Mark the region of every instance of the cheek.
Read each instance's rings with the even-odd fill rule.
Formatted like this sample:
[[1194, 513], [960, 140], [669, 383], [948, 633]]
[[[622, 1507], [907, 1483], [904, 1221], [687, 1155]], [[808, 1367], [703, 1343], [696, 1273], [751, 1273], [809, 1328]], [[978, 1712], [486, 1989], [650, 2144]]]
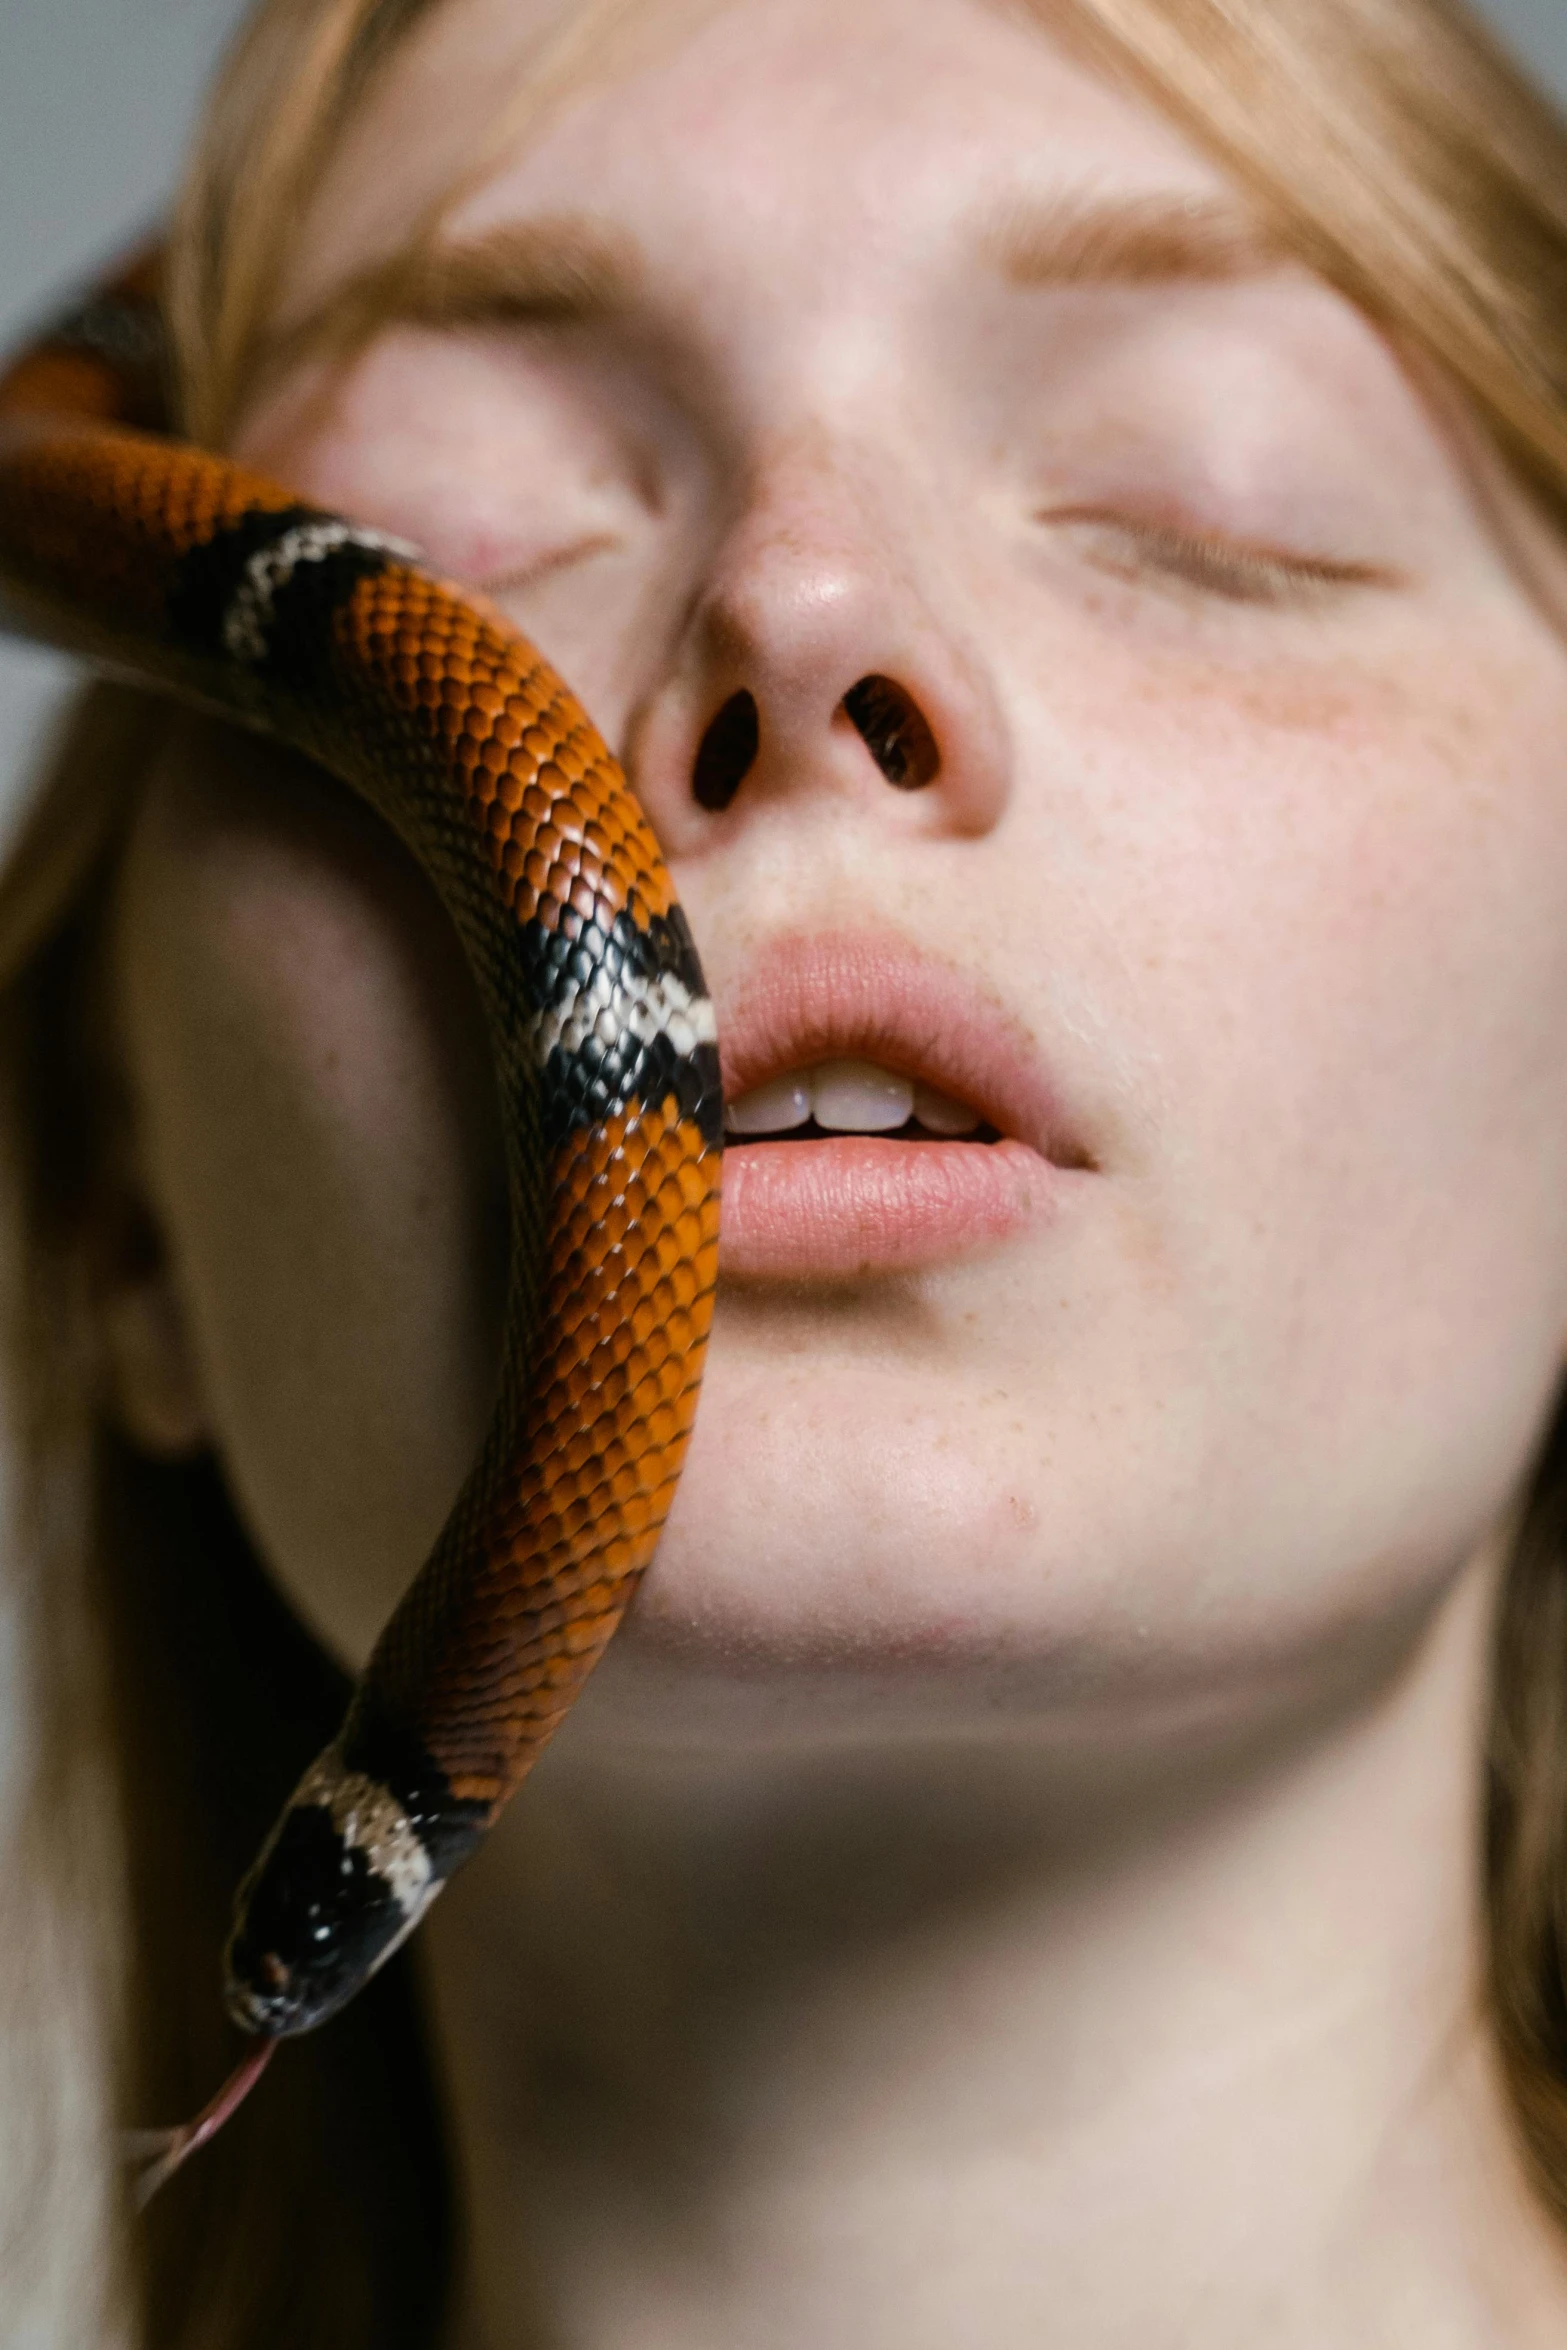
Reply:
[[141, 1098], [147, 1171], [191, 1321], [210, 1421], [240, 1506], [291, 1602], [342, 1658], [357, 1665], [437, 1530], [472, 1456], [488, 1410], [505, 1245], [493, 1103], [464, 971], [420, 878], [370, 818], [320, 786], [269, 776], [264, 801], [253, 795], [261, 753], [235, 745], [226, 773], [166, 776], [154, 789], [128, 859], [121, 930], [129, 1050]]
[[1455, 630], [1313, 681], [1206, 676], [1198, 663], [1141, 705], [1160, 716], [1156, 741], [1131, 698], [1091, 714], [1097, 765], [1085, 857], [1100, 874], [1107, 1017], [1126, 1049], [1139, 1118], [1128, 1139], [1149, 1247], [1195, 1337], [1229, 1489], [1261, 1518], [1293, 1487], [1326, 1542], [1429, 1558], [1472, 1536], [1507, 1498], [1554, 1385], [1567, 1332], [1567, 843], [1557, 745], [1567, 738], [1562, 660], [1522, 609], [1499, 603]]

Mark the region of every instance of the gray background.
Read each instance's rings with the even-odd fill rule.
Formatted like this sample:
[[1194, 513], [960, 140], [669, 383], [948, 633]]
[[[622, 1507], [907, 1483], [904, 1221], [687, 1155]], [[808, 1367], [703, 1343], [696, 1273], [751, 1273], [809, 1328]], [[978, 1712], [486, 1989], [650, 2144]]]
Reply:
[[[153, 216], [171, 183], [201, 90], [244, 0], [0, 0], [0, 346], [14, 338], [42, 302]], [[51, 657], [0, 643], [0, 822], [8, 808], [65, 671]], [[1567, 0], [1483, 0], [1484, 11], [1545, 78], [1567, 96]]]

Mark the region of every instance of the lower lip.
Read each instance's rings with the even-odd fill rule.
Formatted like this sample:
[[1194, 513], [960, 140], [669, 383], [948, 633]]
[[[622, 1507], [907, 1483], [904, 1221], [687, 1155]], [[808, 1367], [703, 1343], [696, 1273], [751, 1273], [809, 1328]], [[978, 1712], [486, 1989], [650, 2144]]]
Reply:
[[1028, 1147], [1010, 1139], [991, 1144], [895, 1141], [847, 1135], [834, 1140], [760, 1143], [729, 1142], [724, 1155], [720, 1273], [736, 1280], [842, 1279], [929, 1268], [1011, 1238], [1037, 1217], [1067, 1176]]

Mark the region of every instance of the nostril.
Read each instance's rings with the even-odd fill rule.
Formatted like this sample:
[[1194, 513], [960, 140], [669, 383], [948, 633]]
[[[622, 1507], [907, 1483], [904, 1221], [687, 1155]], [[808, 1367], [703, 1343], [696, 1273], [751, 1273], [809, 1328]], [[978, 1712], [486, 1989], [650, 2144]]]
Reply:
[[892, 679], [873, 673], [859, 680], [843, 697], [842, 709], [860, 734], [885, 779], [899, 789], [916, 790], [932, 782], [940, 770], [940, 753], [931, 729], [910, 695]]
[[757, 704], [751, 692], [742, 689], [731, 696], [709, 722], [697, 751], [692, 774], [692, 791], [699, 805], [715, 813], [728, 807], [756, 758], [759, 745], [759, 717]]

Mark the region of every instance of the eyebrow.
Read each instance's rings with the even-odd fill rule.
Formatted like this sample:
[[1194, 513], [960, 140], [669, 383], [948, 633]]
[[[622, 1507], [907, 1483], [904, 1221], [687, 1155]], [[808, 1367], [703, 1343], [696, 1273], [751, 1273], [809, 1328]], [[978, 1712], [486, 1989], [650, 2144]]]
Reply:
[[1025, 287], [1136, 286], [1173, 282], [1222, 283], [1268, 273], [1297, 257], [1281, 237], [1247, 209], [1222, 198], [1169, 195], [1123, 197], [1081, 192], [1036, 201], [1015, 200], [980, 219], [979, 249], [1010, 283]]
[[579, 214], [556, 214], [520, 224], [504, 224], [461, 240], [421, 243], [350, 275], [315, 309], [280, 333], [265, 360], [271, 372], [325, 349], [354, 350], [385, 327], [400, 324], [452, 329], [513, 325], [565, 325], [606, 317], [629, 308], [647, 275], [642, 257], [630, 236]]
[[[262, 372], [270, 377], [324, 351], [353, 352], [388, 326], [402, 324], [452, 330], [512, 325], [561, 326], [609, 318], [631, 308], [647, 281], [646, 261], [630, 235], [584, 214], [560, 213], [496, 227], [462, 239], [419, 244], [352, 274], [312, 311], [277, 335], [261, 355]], [[1221, 198], [1154, 194], [1128, 198], [1077, 191], [1039, 200], [1016, 199], [981, 215], [976, 239], [981, 256], [1019, 287], [1134, 286], [1180, 281], [1218, 283], [1267, 273], [1297, 256], [1253, 214]]]

